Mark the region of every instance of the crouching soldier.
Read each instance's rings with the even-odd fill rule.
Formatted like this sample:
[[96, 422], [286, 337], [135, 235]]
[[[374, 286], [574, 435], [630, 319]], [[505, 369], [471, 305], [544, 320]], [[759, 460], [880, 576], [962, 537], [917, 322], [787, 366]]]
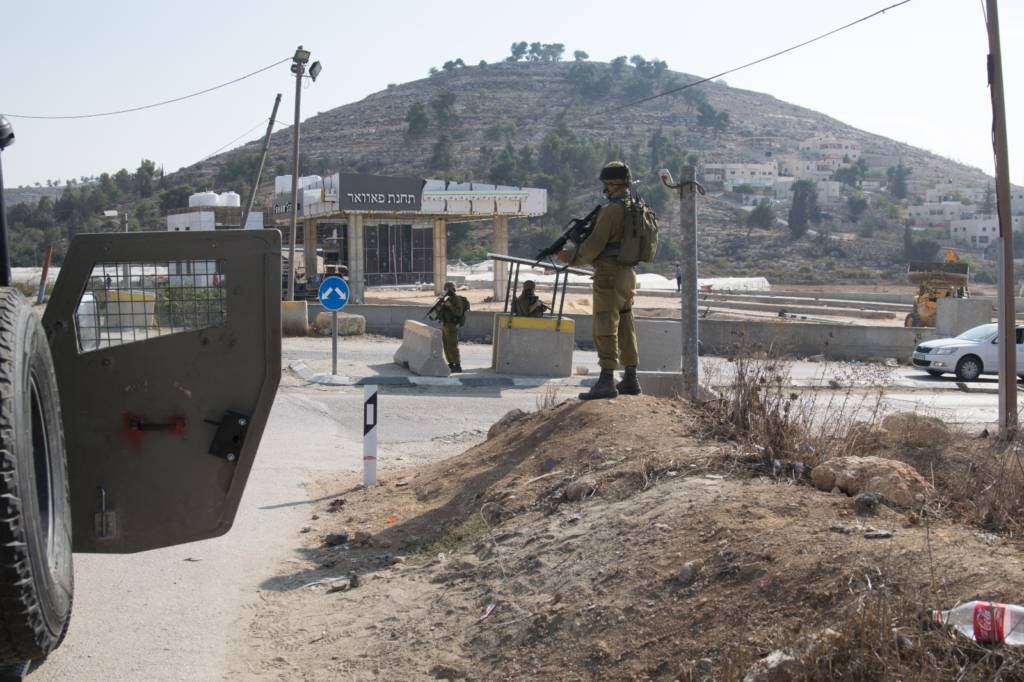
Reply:
[[544, 313], [548, 308], [539, 298], [535, 292], [535, 282], [531, 280], [524, 281], [522, 293], [515, 299], [514, 312], [515, 316], [532, 317], [542, 317]]

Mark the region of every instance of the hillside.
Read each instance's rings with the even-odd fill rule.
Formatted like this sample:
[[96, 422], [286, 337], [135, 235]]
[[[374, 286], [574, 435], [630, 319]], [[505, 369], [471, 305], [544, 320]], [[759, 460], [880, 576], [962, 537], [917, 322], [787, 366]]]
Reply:
[[[662, 270], [678, 257], [676, 203], [658, 183], [653, 171], [662, 166], [676, 168], [686, 161], [756, 162], [798, 152], [800, 142], [816, 135], [831, 135], [859, 143], [871, 177], [884, 180], [886, 168], [901, 162], [912, 170], [907, 189], [916, 196], [939, 181], [984, 186], [991, 181], [979, 170], [847, 125], [829, 116], [756, 92], [710, 83], [634, 106], [624, 106], [644, 94], [695, 81], [697, 77], [668, 70], [662, 62], [643, 62], [639, 67], [587, 62], [531, 63], [516, 62], [458, 68], [372, 94], [362, 100], [315, 115], [303, 123], [303, 173], [330, 173], [338, 170], [388, 174], [404, 173], [456, 179], [538, 185], [549, 189], [550, 213], [543, 220], [512, 226], [512, 252], [528, 255], [568, 218], [598, 201], [597, 168], [607, 158], [624, 158], [641, 178], [641, 191], [656, 205], [667, 233]], [[800, 282], [899, 279], [903, 271], [902, 222], [891, 204], [882, 197], [871, 240], [789, 239], [784, 224], [770, 231], [748, 232], [745, 212], [710, 195], [700, 202], [702, 269], [708, 275], [758, 274], [775, 281]], [[219, 185], [233, 176], [241, 180], [254, 165], [260, 142], [256, 141], [170, 175], [165, 184]], [[287, 172], [290, 162], [290, 130], [280, 130], [272, 137], [269, 172]], [[489, 234], [485, 225], [457, 234], [467, 244], [449, 249], [454, 256], [472, 257], [484, 252]], [[728, 115], [728, 124], [720, 129], [702, 120], [702, 104]], [[425, 115], [421, 132], [411, 135], [408, 114], [419, 102]], [[269, 200], [273, 177], [265, 177], [260, 188], [261, 200]], [[823, 231], [843, 231], [839, 217]]]

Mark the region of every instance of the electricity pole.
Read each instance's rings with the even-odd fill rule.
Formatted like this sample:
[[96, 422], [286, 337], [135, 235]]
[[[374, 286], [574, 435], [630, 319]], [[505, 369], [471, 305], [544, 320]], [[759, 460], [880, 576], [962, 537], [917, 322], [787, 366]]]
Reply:
[[295, 301], [295, 274], [296, 270], [295, 253], [295, 246], [297, 235], [298, 188], [299, 166], [300, 114], [302, 79], [305, 72], [305, 65], [309, 60], [310, 52], [303, 49], [301, 44], [296, 51], [291, 68], [296, 77], [294, 112], [293, 141], [292, 205], [289, 239], [289, 267], [287, 300]]
[[1016, 383], [1017, 382], [1014, 283], [1014, 259], [1007, 135], [997, 0], [986, 0], [989, 51], [987, 67], [993, 114], [993, 142], [995, 157], [997, 208], [1000, 230], [1000, 248], [998, 330], [1000, 361], [999, 388], [999, 435], [1002, 440], [1011, 440], [1015, 437], [1018, 424]]
[[677, 190], [680, 201], [681, 259], [682, 276], [681, 287], [681, 365], [682, 397], [695, 402], [699, 397], [698, 317], [697, 232], [696, 194], [705, 190], [696, 180], [696, 169], [692, 166], [683, 166], [680, 184], [674, 184], [671, 174], [666, 168], [659, 172], [663, 184], [668, 188]]
[[281, 101], [281, 95], [279, 92], [276, 96], [271, 115], [265, 135], [262, 147], [260, 160], [255, 177], [246, 206], [242, 215], [240, 227], [245, 230], [248, 217], [252, 210], [256, 194], [266, 159], [279, 105]]

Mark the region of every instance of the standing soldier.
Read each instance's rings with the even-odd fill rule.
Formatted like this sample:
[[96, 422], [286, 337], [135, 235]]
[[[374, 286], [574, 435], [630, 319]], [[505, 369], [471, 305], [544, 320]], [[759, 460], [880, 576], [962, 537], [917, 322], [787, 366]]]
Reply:
[[438, 316], [442, 325], [442, 338], [445, 357], [451, 372], [456, 373], [462, 373], [460, 352], [458, 347], [459, 329], [464, 323], [466, 314], [468, 310], [468, 300], [456, 294], [456, 286], [451, 282], [447, 282], [443, 285], [445, 293]]
[[[638, 350], [632, 308], [636, 278], [632, 267], [618, 262], [619, 248], [625, 232], [627, 212], [633, 201], [630, 191], [630, 170], [623, 162], [613, 161], [603, 167], [599, 176], [608, 202], [598, 213], [593, 231], [574, 252], [562, 251], [558, 260], [573, 265], [593, 265], [593, 340], [598, 353], [601, 370], [599, 380], [588, 392], [578, 395], [583, 400], [615, 398], [618, 394], [637, 395], [642, 392], [637, 378]], [[620, 363], [625, 367], [624, 377], [618, 384], [614, 384], [614, 371]]]
[[541, 302], [535, 292], [535, 282], [531, 280], [524, 281], [522, 293], [515, 299], [514, 308], [514, 313], [517, 316], [532, 317], [542, 317], [547, 307], [543, 302]]

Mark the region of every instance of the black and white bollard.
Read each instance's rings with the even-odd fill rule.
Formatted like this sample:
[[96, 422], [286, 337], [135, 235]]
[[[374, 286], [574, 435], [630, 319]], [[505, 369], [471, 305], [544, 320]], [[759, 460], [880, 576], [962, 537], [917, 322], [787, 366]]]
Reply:
[[364, 385], [364, 411], [363, 427], [364, 431], [363, 450], [363, 487], [369, 487], [376, 484], [377, 451], [379, 418], [378, 399], [378, 387], [373, 385]]

